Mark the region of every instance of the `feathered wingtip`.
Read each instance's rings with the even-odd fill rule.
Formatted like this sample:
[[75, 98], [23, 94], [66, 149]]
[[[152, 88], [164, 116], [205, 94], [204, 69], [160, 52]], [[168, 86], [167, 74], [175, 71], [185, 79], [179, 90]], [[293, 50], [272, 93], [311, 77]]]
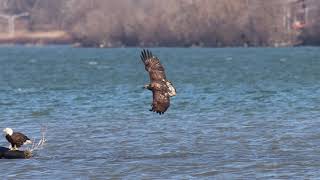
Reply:
[[140, 56], [143, 63], [145, 63], [146, 60], [152, 58], [153, 56], [152, 52], [148, 50], [143, 49], [141, 52], [141, 55]]

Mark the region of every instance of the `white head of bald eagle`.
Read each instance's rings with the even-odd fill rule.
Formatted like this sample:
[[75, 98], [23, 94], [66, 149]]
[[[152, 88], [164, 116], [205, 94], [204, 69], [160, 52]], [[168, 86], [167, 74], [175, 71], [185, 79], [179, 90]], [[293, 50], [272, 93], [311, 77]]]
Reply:
[[12, 132], [14, 131], [10, 128], [5, 128], [3, 131], [5, 135], [6, 138], [10, 144], [10, 149], [13, 150], [17, 150], [23, 145], [27, 144], [31, 144], [32, 142], [27, 136], [19, 132]]

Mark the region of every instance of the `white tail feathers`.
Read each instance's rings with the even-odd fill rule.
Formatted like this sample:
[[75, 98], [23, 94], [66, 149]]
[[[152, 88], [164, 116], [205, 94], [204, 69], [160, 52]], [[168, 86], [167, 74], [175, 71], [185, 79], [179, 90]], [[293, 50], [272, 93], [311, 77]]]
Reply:
[[24, 145], [28, 144], [32, 144], [32, 141], [30, 140], [28, 140], [24, 142]]
[[166, 84], [169, 90], [169, 92], [168, 92], [170, 96], [170, 97], [175, 96], [176, 96], [176, 90], [170, 81], [166, 81]]

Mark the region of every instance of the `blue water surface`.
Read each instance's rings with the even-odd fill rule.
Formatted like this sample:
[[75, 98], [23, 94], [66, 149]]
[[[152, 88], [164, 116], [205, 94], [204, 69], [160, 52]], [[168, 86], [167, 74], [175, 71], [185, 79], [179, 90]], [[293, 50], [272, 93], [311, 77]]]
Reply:
[[[136, 48], [101, 49], [87, 48], [74, 48], [66, 46], [31, 47], [15, 46], [13, 47], [0, 47], [0, 128], [10, 127], [26, 134], [31, 138], [39, 139], [41, 126], [47, 126], [47, 142], [43, 149], [37, 152], [31, 160], [1, 160], [0, 174], [3, 179], [235, 179], [311, 179], [320, 177], [320, 96], [320, 48], [312, 47], [288, 48], [225, 48], [221, 49], [203, 48], [159, 48], [151, 49], [160, 59], [165, 68], [167, 76], [177, 88], [178, 95], [172, 98], [169, 110], [162, 117], [149, 111], [152, 99], [152, 93], [141, 88], [150, 80], [139, 57], [140, 49]], [[4, 137], [0, 138], [0, 145], [9, 146]]]

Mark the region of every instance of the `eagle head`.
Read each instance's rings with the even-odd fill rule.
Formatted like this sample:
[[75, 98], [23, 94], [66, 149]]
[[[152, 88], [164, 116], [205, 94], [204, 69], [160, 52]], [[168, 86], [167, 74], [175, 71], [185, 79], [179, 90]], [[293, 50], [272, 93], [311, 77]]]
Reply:
[[5, 128], [3, 131], [5, 135], [10, 135], [10, 137], [13, 133], [13, 130], [10, 128]]

